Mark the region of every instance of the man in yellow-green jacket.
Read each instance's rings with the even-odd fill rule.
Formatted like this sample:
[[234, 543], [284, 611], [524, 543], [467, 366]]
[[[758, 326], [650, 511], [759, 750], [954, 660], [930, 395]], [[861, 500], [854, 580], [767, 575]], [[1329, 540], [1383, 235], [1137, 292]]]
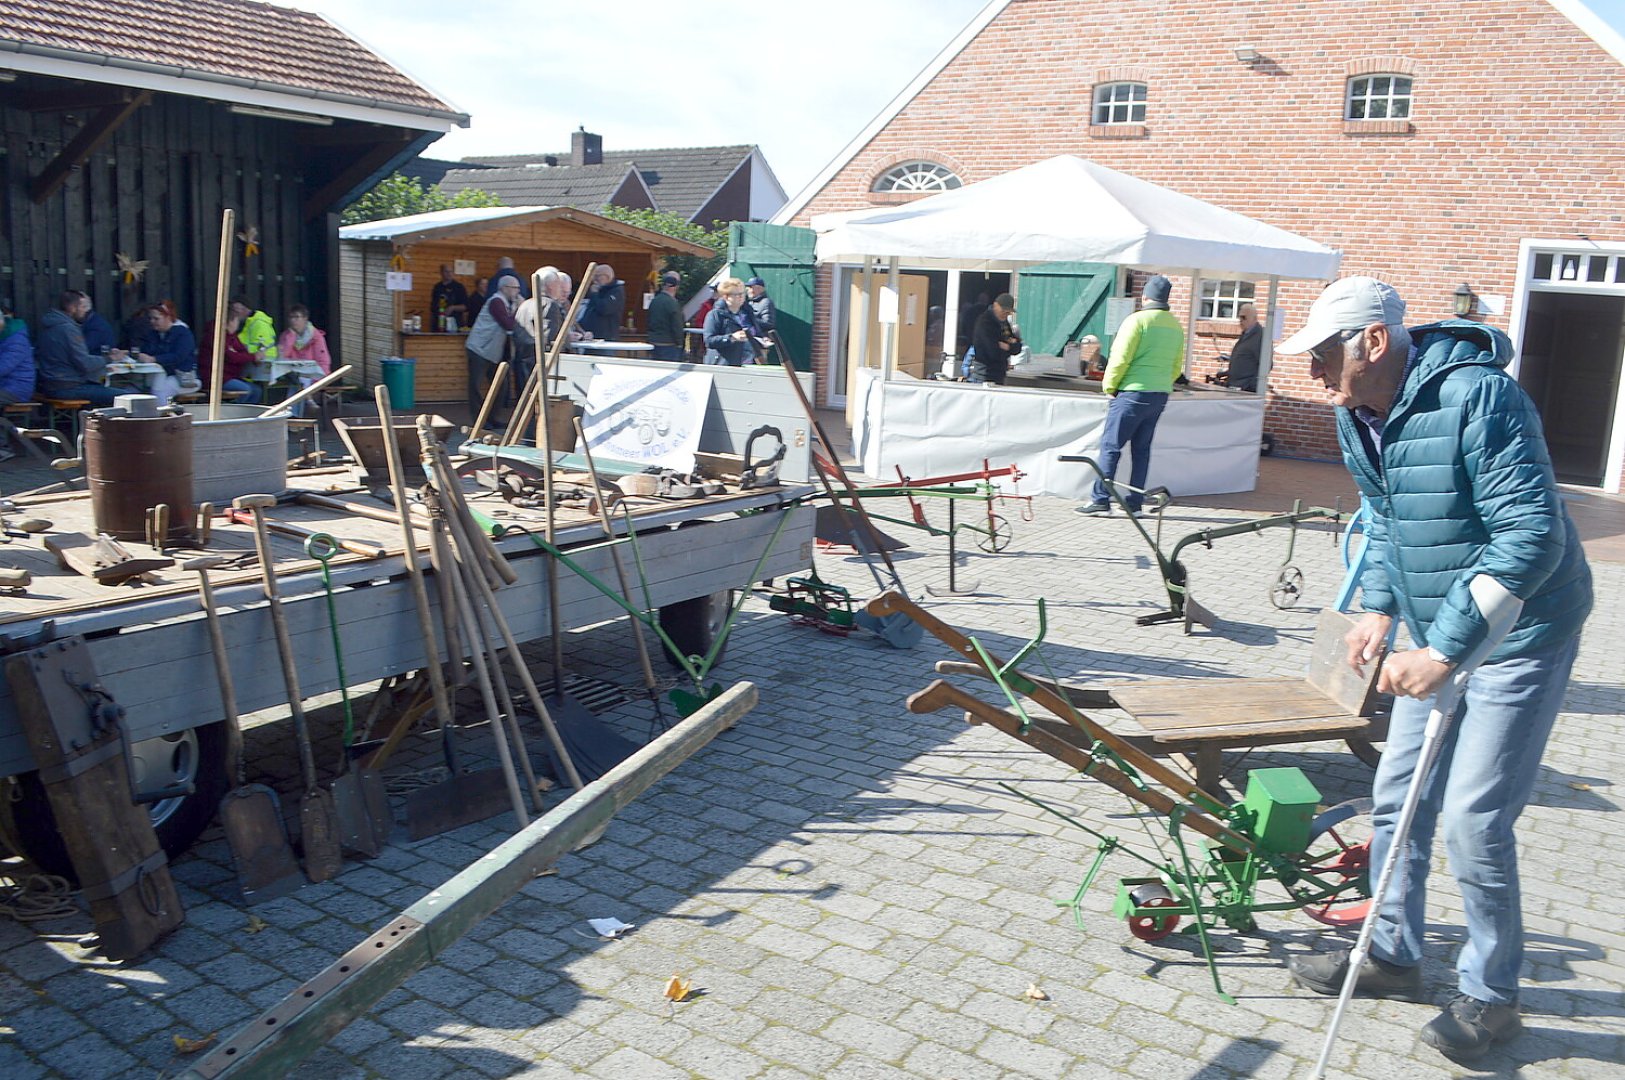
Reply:
[[1113, 344], [1102, 388], [1111, 399], [1101, 439], [1099, 463], [1104, 475], [1094, 485], [1091, 502], [1077, 509], [1084, 514], [1110, 513], [1110, 496], [1105, 480], [1114, 479], [1124, 444], [1131, 448], [1133, 457], [1129, 489], [1123, 493], [1123, 502], [1131, 514], [1140, 511], [1149, 470], [1152, 439], [1174, 382], [1182, 376], [1185, 350], [1184, 330], [1169, 310], [1170, 280], [1162, 275], [1154, 275], [1143, 286], [1141, 309], [1124, 321]]

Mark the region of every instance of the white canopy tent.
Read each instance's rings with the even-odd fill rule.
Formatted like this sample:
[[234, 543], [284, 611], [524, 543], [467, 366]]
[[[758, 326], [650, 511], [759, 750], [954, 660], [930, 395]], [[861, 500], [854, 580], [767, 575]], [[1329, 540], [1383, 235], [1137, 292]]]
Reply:
[[1011, 270], [1033, 264], [1061, 261], [1089, 261], [1144, 268], [1182, 275], [1222, 272], [1240, 276], [1328, 279], [1336, 276], [1340, 256], [1336, 251], [1292, 233], [1075, 156], [1058, 156], [990, 179], [898, 206], [814, 216], [818, 262], [860, 262], [866, 258], [894, 257], [911, 266]]
[[[1186, 323], [1188, 355], [1198, 314], [1195, 283], [1205, 276], [1269, 280], [1265, 325], [1272, 328], [1280, 278], [1331, 279], [1337, 274], [1341, 254], [1316, 242], [1245, 216], [1075, 156], [1059, 156], [978, 183], [897, 206], [814, 216], [817, 261], [871, 267], [876, 259], [887, 259], [894, 289], [899, 268], [1007, 271], [1049, 262], [1099, 262], [1191, 278], [1193, 295]], [[1053, 449], [1097, 441], [1103, 402], [1087, 408], [1062, 430], [1027, 426], [1052, 413], [1021, 397], [1047, 391], [1000, 389], [998, 403], [984, 402], [972, 411], [985, 417], [986, 431], [943, 432], [930, 424], [930, 414], [945, 415], [934, 390], [983, 392], [960, 384], [914, 384], [891, 402], [892, 353], [889, 343], [879, 380], [858, 379], [862, 404], [858, 440], [871, 474], [898, 466], [911, 475], [959, 469], [942, 455], [956, 442], [972, 469], [981, 463], [975, 447], [1024, 429], [1050, 441], [1016, 456], [1047, 492], [1081, 498], [1084, 487], [1076, 469], [1056, 470]], [[1219, 424], [1238, 445], [1223, 455], [1199, 444], [1178, 460], [1155, 457], [1151, 484], [1167, 484], [1176, 494], [1250, 489], [1256, 478], [1257, 440], [1262, 427], [1263, 395], [1232, 394], [1229, 411], [1245, 415], [1244, 421]], [[1260, 367], [1260, 386], [1267, 380], [1271, 357], [1267, 332]], [[1209, 400], [1203, 415], [1218, 415]], [[922, 454], [934, 443], [929, 466]], [[1238, 453], [1251, 441], [1250, 455]]]

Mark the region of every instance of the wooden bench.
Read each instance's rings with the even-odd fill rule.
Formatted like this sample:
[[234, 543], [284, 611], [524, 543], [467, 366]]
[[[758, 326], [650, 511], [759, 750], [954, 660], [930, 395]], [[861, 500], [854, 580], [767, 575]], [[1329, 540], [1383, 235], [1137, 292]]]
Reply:
[[[1222, 798], [1223, 750], [1341, 739], [1362, 762], [1375, 767], [1381, 754], [1373, 744], [1386, 738], [1390, 698], [1376, 691], [1379, 663], [1369, 663], [1363, 676], [1348, 667], [1343, 639], [1355, 620], [1347, 614], [1323, 608], [1318, 622], [1305, 677], [1182, 678], [1057, 687], [1075, 707], [1101, 722], [1095, 710], [1120, 709], [1134, 725], [1120, 725], [1104, 720], [1115, 732], [1147, 752], [1174, 757], [1193, 775], [1199, 787]], [[1032, 719], [1053, 734], [1088, 749], [1087, 736], [1070, 723], [1033, 710]], [[938, 672], [984, 674], [978, 665], [945, 660], [936, 665]]]
[[1390, 699], [1376, 690], [1379, 662], [1368, 663], [1363, 677], [1348, 666], [1343, 638], [1355, 621], [1349, 615], [1327, 608], [1321, 612], [1304, 678], [1162, 679], [1084, 688], [1104, 693], [1145, 732], [1133, 739], [1153, 752], [1194, 758], [1194, 777], [1203, 789], [1217, 793], [1223, 776], [1222, 750], [1335, 739], [1344, 741], [1361, 760], [1374, 767], [1380, 755], [1373, 742], [1385, 739]]

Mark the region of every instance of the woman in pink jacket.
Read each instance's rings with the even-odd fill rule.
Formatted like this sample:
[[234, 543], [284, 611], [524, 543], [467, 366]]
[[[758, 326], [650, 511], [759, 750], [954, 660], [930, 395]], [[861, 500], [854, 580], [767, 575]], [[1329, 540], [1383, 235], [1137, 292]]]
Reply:
[[277, 358], [285, 360], [307, 360], [317, 362], [324, 374], [331, 371], [331, 359], [323, 331], [311, 324], [309, 309], [301, 304], [295, 304], [289, 309], [285, 329], [280, 336], [277, 345]]

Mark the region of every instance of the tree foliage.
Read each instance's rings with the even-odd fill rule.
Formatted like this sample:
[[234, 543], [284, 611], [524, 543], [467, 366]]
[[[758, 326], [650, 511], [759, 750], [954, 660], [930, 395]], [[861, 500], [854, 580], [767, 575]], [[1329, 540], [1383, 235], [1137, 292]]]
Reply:
[[680, 302], [685, 302], [707, 283], [726, 260], [728, 248], [728, 231], [726, 225], [713, 229], [692, 223], [678, 214], [656, 210], [627, 208], [610, 205], [598, 211], [601, 215], [623, 223], [708, 247], [716, 254], [712, 256], [670, 255], [665, 258], [665, 268], [678, 272], [683, 278], [677, 293]]
[[392, 218], [451, 208], [499, 206], [504, 204], [495, 194], [475, 188], [469, 188], [450, 195], [433, 186], [397, 172], [387, 177], [343, 211], [341, 221], [345, 225]]

